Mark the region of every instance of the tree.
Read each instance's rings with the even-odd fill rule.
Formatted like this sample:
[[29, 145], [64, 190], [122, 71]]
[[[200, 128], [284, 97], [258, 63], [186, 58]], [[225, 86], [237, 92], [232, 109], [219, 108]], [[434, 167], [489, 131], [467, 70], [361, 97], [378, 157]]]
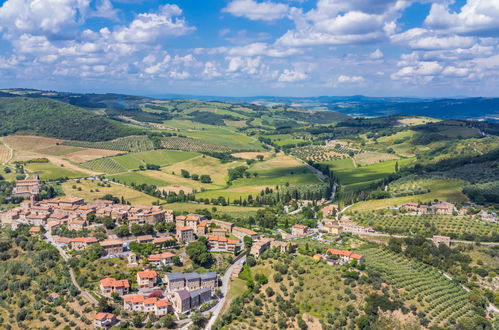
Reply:
[[182, 264], [181, 260], [179, 256], [174, 256], [172, 259], [174, 265], [179, 267], [183, 265]]
[[213, 262], [213, 258], [212, 254], [208, 251], [207, 240], [205, 237], [201, 237], [198, 241], [193, 242], [188, 245], [186, 249], [186, 253], [193, 262], [195, 264], [202, 267], [209, 268]]
[[210, 175], [203, 174], [205, 175], [201, 175], [200, 178], [200, 182], [205, 183], [211, 183], [212, 181], [211, 177], [210, 176]]
[[185, 178], [189, 178], [190, 177], [190, 173], [186, 170], [185, 169], [181, 169], [181, 176]]
[[262, 155], [257, 155], [256, 157], [258, 161], [263, 161], [264, 160], [264, 156]]
[[249, 250], [250, 249], [251, 249], [253, 242], [252, 238], [249, 236], [244, 236], [243, 240], [245, 248]]

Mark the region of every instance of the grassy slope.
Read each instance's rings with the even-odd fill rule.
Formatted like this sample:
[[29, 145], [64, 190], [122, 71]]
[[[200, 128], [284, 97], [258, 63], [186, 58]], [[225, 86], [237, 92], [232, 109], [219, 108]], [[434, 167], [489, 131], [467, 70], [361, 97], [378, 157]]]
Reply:
[[430, 202], [436, 199], [444, 201], [455, 202], [462, 202], [467, 201], [466, 196], [461, 191], [466, 183], [460, 180], [444, 179], [428, 179], [423, 181], [423, 182], [420, 186], [431, 189], [430, 193], [412, 196], [406, 196], [375, 200], [371, 200], [357, 203], [348, 209], [351, 211], [360, 211], [385, 208], [391, 206], [397, 206], [407, 202], [415, 202], [419, 201], [424, 202]]
[[[79, 197], [84, 198], [87, 202], [101, 198], [106, 194], [110, 194], [120, 198], [123, 197], [133, 205], [150, 205], [157, 200], [155, 198], [140, 192], [133, 189], [112, 184], [110, 187], [98, 187], [97, 182], [93, 182], [89, 180], [84, 180], [79, 184], [72, 182], [66, 182], [62, 184], [64, 192], [67, 196]], [[80, 191], [72, 188], [73, 184], [83, 189]], [[95, 192], [96, 188], [100, 192]], [[94, 192], [90, 192], [92, 189]]]
[[71, 178], [85, 177], [87, 174], [76, 170], [58, 166], [52, 163], [30, 163], [25, 166], [29, 173], [38, 173], [41, 180], [53, 180], [66, 177]]

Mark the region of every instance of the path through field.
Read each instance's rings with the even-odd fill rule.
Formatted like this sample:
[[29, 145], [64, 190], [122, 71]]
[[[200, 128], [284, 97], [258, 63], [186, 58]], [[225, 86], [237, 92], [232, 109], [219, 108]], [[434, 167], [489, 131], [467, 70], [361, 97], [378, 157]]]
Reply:
[[0, 160], [2, 163], [2, 165], [5, 165], [10, 162], [13, 157], [13, 149], [4, 141], [0, 141]]

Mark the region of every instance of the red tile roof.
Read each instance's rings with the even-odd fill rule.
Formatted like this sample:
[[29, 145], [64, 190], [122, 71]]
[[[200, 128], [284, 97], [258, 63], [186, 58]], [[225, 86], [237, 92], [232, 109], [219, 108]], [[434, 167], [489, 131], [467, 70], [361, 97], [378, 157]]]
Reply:
[[157, 272], [154, 270], [147, 270], [139, 272], [138, 271], [137, 276], [140, 278], [156, 278], [157, 276]]
[[100, 284], [105, 287], [110, 287], [117, 288], [121, 287], [128, 288], [130, 287], [128, 280], [117, 280], [113, 278], [105, 278], [100, 281]]
[[95, 316], [95, 320], [102, 321], [105, 319], [110, 319], [114, 318], [114, 314], [102, 312], [100, 312]]
[[72, 239], [71, 242], [75, 242], [90, 243], [94, 243], [98, 242], [97, 238], [93, 237], [77, 237]]
[[333, 255], [339, 255], [344, 256], [355, 259], [359, 260], [363, 257], [362, 255], [353, 253], [354, 252], [343, 250], [329, 249], [326, 251], [330, 253]]

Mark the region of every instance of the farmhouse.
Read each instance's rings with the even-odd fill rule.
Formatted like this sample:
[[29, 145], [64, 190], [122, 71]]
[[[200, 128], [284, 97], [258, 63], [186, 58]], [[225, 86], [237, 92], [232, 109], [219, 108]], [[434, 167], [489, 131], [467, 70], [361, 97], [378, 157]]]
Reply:
[[253, 244], [251, 248], [250, 253], [251, 254], [257, 258], [265, 251], [270, 248], [271, 242], [275, 239], [269, 238], [261, 238], [260, 240]]
[[76, 251], [83, 250], [87, 248], [91, 245], [96, 243], [99, 241], [94, 237], [76, 237], [78, 238], [73, 238], [71, 241], [71, 249]]
[[339, 206], [336, 204], [331, 204], [326, 206], [322, 209], [323, 213], [323, 217], [326, 218], [331, 217], [336, 215], [339, 210]]
[[87, 223], [86, 221], [80, 218], [76, 218], [74, 219], [73, 219], [68, 222], [68, 229], [71, 230], [77, 231], [81, 231], [86, 227]]
[[173, 263], [173, 259], [176, 255], [170, 252], [163, 252], [165, 253], [149, 255], [151, 256], [148, 257], [148, 262], [153, 265], [156, 266], [165, 266]]
[[152, 243], [158, 248], [161, 248], [168, 244], [170, 242], [174, 241], [175, 239], [171, 236], [164, 236], [162, 237], [158, 237], [153, 239]]
[[337, 235], [341, 234], [343, 231], [343, 227], [336, 221], [329, 221], [331, 220], [327, 221], [326, 222], [323, 228], [326, 232], [330, 234]]
[[111, 327], [118, 322], [118, 320], [114, 314], [101, 312], [94, 317], [94, 327], [97, 328], [103, 329], [107, 329]]
[[28, 232], [29, 232], [30, 235], [36, 235], [40, 233], [41, 232], [41, 228], [36, 226], [32, 227], [31, 227]]
[[155, 285], [157, 281], [157, 274], [155, 270], [146, 270], [137, 273], [137, 283], [140, 289], [141, 288], [153, 288]]
[[248, 229], [240, 227], [233, 227], [232, 234], [241, 240], [246, 236], [248, 236], [252, 238], [253, 240], [257, 240], [259, 236], [258, 237], [258, 233]]
[[348, 219], [346, 219], [341, 221], [341, 226], [343, 230], [343, 232], [347, 232], [357, 234], [362, 234], [371, 233], [375, 231], [370, 227], [365, 227], [358, 225], [352, 221]]
[[101, 241], [100, 244], [108, 255], [114, 255], [118, 254], [123, 253], [124, 249], [123, 248], [124, 241], [120, 239], [106, 239], [108, 240]]
[[432, 209], [435, 214], [453, 214], [453, 213], [456, 209], [455, 205], [451, 203], [445, 202], [439, 202], [431, 205], [431, 211]]
[[295, 236], [301, 237], [302, 236], [306, 236], [308, 233], [308, 226], [303, 225], [299, 224], [295, 224], [292, 228], [292, 235]]
[[434, 235], [432, 238], [432, 242], [437, 246], [440, 246], [438, 245], [443, 244], [447, 246], [448, 247], [450, 247], [451, 243], [451, 238], [447, 236], [442, 236]]
[[128, 294], [130, 286], [128, 280], [117, 280], [113, 278], [105, 278], [100, 281], [100, 289], [102, 294], [109, 297], [110, 296], [114, 293], [118, 293], [119, 296], [122, 296]]
[[154, 239], [154, 237], [152, 235], [141, 235], [143, 236], [138, 236], [136, 239], [138, 244], [139, 243], [143, 244], [152, 243]]
[[340, 264], [343, 264], [348, 263], [353, 260], [357, 260], [358, 263], [361, 264], [364, 262], [364, 258], [362, 255], [353, 253], [354, 252], [344, 250], [328, 249], [326, 253], [326, 255], [330, 255], [334, 258], [338, 258]]

